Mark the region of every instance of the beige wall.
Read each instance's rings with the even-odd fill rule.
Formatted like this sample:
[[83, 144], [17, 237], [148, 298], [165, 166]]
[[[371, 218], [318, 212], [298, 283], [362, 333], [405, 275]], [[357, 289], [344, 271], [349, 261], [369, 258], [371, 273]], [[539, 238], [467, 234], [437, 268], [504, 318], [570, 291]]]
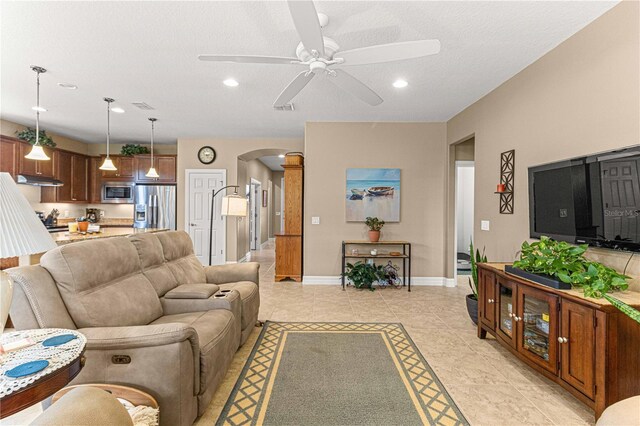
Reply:
[[[485, 246], [490, 260], [512, 261], [521, 244], [529, 235], [527, 167], [632, 145], [640, 143], [640, 115], [639, 2], [622, 2], [598, 19], [489, 94], [447, 122], [447, 141], [452, 144], [475, 134], [476, 197], [475, 208], [475, 236], [478, 247]], [[499, 180], [500, 153], [515, 148], [514, 215], [503, 215], [498, 213], [498, 197], [493, 193]], [[600, 260], [620, 269], [628, 258], [627, 254], [601, 251]], [[629, 265], [633, 275], [640, 276], [640, 257]], [[490, 220], [491, 231], [480, 231], [480, 220]]]
[[281, 233], [281, 227], [282, 211], [281, 207], [282, 199], [282, 180], [284, 176], [284, 172], [280, 171], [272, 171], [273, 190], [271, 195], [272, 203], [272, 221], [271, 232], [270, 237], [274, 237], [275, 234]]
[[[303, 140], [298, 138], [244, 139], [204, 138], [200, 139], [179, 139], [177, 145], [177, 160], [178, 166], [177, 177], [178, 181], [177, 200], [177, 221], [178, 229], [184, 229], [185, 197], [185, 169], [222, 169], [227, 171], [227, 184], [236, 184], [238, 180], [238, 158], [247, 161], [267, 155], [275, 155], [283, 152], [303, 150]], [[227, 236], [226, 251], [227, 261], [238, 261], [238, 229], [244, 219], [227, 219]], [[197, 157], [198, 150], [205, 145], [212, 146], [216, 151], [217, 157], [213, 164], [207, 166], [200, 163]], [[244, 191], [244, 187], [240, 187], [240, 191]]]
[[[444, 277], [444, 252], [445, 221], [443, 203], [445, 196], [446, 146], [446, 123], [323, 123], [311, 122], [306, 124], [305, 137], [305, 201], [304, 224], [304, 276], [339, 276], [341, 264], [341, 241], [347, 239], [367, 239], [367, 229], [363, 223], [345, 222], [345, 181], [347, 168], [401, 168], [401, 219], [399, 223], [387, 223], [382, 231], [382, 238], [388, 240], [407, 240], [413, 243], [413, 266], [412, 275], [416, 277]], [[311, 225], [311, 216], [320, 216], [320, 225]]]

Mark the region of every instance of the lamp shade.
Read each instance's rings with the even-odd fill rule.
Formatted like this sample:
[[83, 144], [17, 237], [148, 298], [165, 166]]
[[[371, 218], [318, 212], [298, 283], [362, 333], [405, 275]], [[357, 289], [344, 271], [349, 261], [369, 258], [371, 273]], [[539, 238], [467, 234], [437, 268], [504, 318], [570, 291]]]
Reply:
[[155, 168], [154, 167], [150, 167], [149, 171], [147, 172], [145, 176], [151, 178], [158, 178], [160, 177], [157, 172]]
[[44, 151], [43, 147], [40, 145], [33, 145], [31, 150], [25, 157], [25, 158], [33, 160], [43, 161], [50, 160], [50, 156], [49, 158]]
[[243, 217], [247, 215], [247, 199], [236, 194], [231, 195], [226, 195], [222, 198], [222, 202], [221, 215], [226, 216], [236, 216]]
[[99, 168], [101, 170], [114, 171], [118, 170], [117, 169], [110, 158], [108, 157], [106, 157], [103, 163]]
[[37, 216], [27, 200], [22, 194], [10, 174], [6, 173], [0, 173], [0, 258], [4, 258], [34, 254], [47, 251], [57, 246], [49, 233]]

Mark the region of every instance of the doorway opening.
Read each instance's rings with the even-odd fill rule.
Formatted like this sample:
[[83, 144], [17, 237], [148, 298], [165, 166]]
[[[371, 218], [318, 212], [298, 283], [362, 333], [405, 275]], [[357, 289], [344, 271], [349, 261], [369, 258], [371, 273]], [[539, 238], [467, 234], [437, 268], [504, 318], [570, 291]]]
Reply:
[[250, 204], [249, 225], [249, 232], [250, 250], [258, 250], [260, 246], [261, 226], [260, 222], [261, 198], [261, 189], [262, 185], [261, 182], [251, 177], [249, 204]]
[[474, 180], [475, 172], [475, 139], [471, 138], [453, 146], [454, 160], [454, 194], [453, 198], [454, 206], [453, 213], [454, 233], [453, 244], [454, 248], [453, 269], [456, 282], [459, 275], [471, 275], [471, 258], [474, 254], [470, 252], [470, 245], [474, 238], [474, 200], [475, 184]]

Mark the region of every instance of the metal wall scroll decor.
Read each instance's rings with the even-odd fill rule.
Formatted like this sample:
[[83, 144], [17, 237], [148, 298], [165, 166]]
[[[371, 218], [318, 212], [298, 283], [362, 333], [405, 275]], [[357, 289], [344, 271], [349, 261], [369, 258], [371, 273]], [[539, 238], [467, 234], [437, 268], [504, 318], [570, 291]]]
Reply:
[[505, 185], [504, 191], [500, 193], [500, 203], [499, 210], [501, 214], [513, 214], [514, 206], [514, 182], [515, 160], [515, 150], [512, 150], [501, 153], [500, 168], [500, 183]]

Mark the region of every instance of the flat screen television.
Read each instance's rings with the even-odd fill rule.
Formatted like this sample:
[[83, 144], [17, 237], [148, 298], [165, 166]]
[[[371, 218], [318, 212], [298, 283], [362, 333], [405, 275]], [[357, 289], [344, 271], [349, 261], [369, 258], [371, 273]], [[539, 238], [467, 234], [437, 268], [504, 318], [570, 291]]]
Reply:
[[588, 244], [593, 246], [630, 251], [640, 251], [640, 145], [628, 148], [529, 168], [529, 188], [530, 236], [535, 239], [545, 235], [554, 239], [577, 244]]

